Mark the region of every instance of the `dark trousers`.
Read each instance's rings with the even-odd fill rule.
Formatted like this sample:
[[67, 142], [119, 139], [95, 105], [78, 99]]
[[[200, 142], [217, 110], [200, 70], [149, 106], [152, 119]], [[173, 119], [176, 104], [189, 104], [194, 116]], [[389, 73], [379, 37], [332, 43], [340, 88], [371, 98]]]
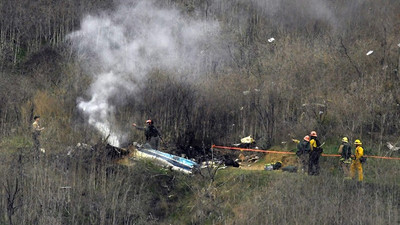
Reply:
[[159, 146], [159, 137], [150, 137], [149, 141], [148, 139], [147, 142], [152, 148], [153, 149], [154, 149], [158, 150]]
[[298, 156], [298, 163], [300, 164], [302, 172], [307, 172], [307, 168], [309, 161], [309, 154], [307, 153], [305, 153]]
[[40, 146], [39, 135], [35, 134], [32, 135], [33, 140], [33, 144], [35, 153], [36, 153], [38, 154], [40, 150]]
[[312, 151], [311, 153], [310, 151], [310, 155], [308, 167], [308, 174], [311, 175], [318, 175], [320, 172], [320, 168], [319, 161], [321, 153], [320, 153], [316, 151]]
[[40, 149], [41, 145], [40, 144], [39, 137], [40, 135], [34, 133], [32, 134], [33, 142], [33, 158], [36, 159], [34, 160], [39, 159], [40, 153]]

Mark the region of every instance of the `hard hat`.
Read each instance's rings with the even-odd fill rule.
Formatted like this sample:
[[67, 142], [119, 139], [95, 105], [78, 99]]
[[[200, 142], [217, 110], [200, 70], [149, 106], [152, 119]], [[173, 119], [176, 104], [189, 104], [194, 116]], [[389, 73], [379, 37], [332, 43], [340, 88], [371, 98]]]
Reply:
[[304, 140], [309, 142], [310, 141], [310, 137], [311, 136], [307, 135], [304, 137]]
[[146, 120], [146, 124], [147, 123], [151, 124], [152, 122], [152, 120]]
[[343, 137], [342, 140], [342, 142], [348, 143], [348, 138], [347, 137]]
[[356, 140], [355, 140], [354, 144], [357, 145], [362, 145], [361, 141], [358, 139]]
[[317, 135], [316, 131], [311, 131], [310, 136], [315, 137], [317, 137]]

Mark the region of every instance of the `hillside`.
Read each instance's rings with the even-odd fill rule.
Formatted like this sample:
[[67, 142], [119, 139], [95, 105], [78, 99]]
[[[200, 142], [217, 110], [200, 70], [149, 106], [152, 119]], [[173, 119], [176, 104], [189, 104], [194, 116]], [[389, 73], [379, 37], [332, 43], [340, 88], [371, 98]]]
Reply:
[[[131, 125], [146, 126], [145, 120], [152, 120], [162, 135], [161, 150], [201, 161], [210, 160], [211, 155], [219, 159], [236, 159], [240, 152], [210, 151], [213, 144], [229, 146], [250, 135], [255, 139], [257, 148], [293, 151], [296, 147], [291, 142], [292, 138], [301, 139], [315, 129], [326, 153], [336, 153], [342, 137], [347, 136], [352, 143], [359, 138], [367, 155], [400, 157], [400, 151], [390, 151], [386, 144], [400, 145], [400, 90], [400, 2], [396, 0], [198, 0], [81, 0], [59, 1], [1, 0], [0, 8], [0, 178], [5, 182], [1, 189], [0, 206], [3, 213], [0, 224], [313, 224], [399, 224], [399, 160], [370, 159], [365, 166], [365, 183], [344, 180], [335, 158], [322, 158], [322, 175], [314, 177], [297, 174], [230, 168], [218, 171], [215, 176], [203, 173], [190, 176], [164, 170], [149, 161], [138, 161], [128, 167], [100, 157], [106, 147], [100, 147], [93, 154], [68, 154], [80, 143], [96, 146], [106, 143], [119, 147], [146, 142], [143, 134]], [[32, 125], [35, 116], [39, 116], [43, 129], [39, 139], [45, 153], [40, 161], [33, 160], [35, 143], [32, 137]], [[264, 160], [256, 167], [263, 169]], [[276, 159], [268, 155], [267, 161]]]

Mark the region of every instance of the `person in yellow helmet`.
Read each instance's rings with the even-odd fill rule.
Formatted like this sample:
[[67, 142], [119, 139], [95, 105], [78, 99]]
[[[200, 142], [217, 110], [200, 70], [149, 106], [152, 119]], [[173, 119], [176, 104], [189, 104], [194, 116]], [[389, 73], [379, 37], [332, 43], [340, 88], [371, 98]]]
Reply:
[[357, 168], [358, 174], [358, 179], [359, 181], [363, 181], [363, 170], [361, 160], [364, 154], [364, 150], [363, 150], [361, 141], [358, 138], [354, 143], [356, 146], [354, 159], [351, 164], [350, 169], [350, 174], [353, 180], [355, 177], [355, 171]]
[[340, 167], [342, 168], [345, 178], [349, 178], [350, 176], [350, 172], [351, 156], [351, 147], [348, 141], [348, 138], [343, 136], [341, 145], [339, 146], [338, 153], [341, 154], [340, 161], [339, 159]]
[[316, 131], [312, 131], [310, 134], [310, 152], [309, 156], [308, 173], [310, 175], [319, 175], [320, 171], [320, 167], [319, 162], [320, 157], [323, 151], [319, 140], [318, 140]]

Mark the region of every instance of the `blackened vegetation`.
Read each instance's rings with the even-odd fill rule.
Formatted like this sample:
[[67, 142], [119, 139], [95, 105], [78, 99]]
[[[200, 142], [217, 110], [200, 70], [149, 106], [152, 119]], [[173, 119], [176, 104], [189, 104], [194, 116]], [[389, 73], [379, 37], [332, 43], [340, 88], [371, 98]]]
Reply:
[[100, 163], [110, 162], [112, 160], [121, 158], [128, 155], [130, 153], [129, 149], [121, 148], [113, 146], [103, 141], [99, 141], [98, 143], [92, 146], [87, 144], [82, 143], [78, 143], [77, 146], [68, 148], [69, 150], [67, 154], [69, 157], [81, 160], [83, 162], [88, 162], [94, 160]]

